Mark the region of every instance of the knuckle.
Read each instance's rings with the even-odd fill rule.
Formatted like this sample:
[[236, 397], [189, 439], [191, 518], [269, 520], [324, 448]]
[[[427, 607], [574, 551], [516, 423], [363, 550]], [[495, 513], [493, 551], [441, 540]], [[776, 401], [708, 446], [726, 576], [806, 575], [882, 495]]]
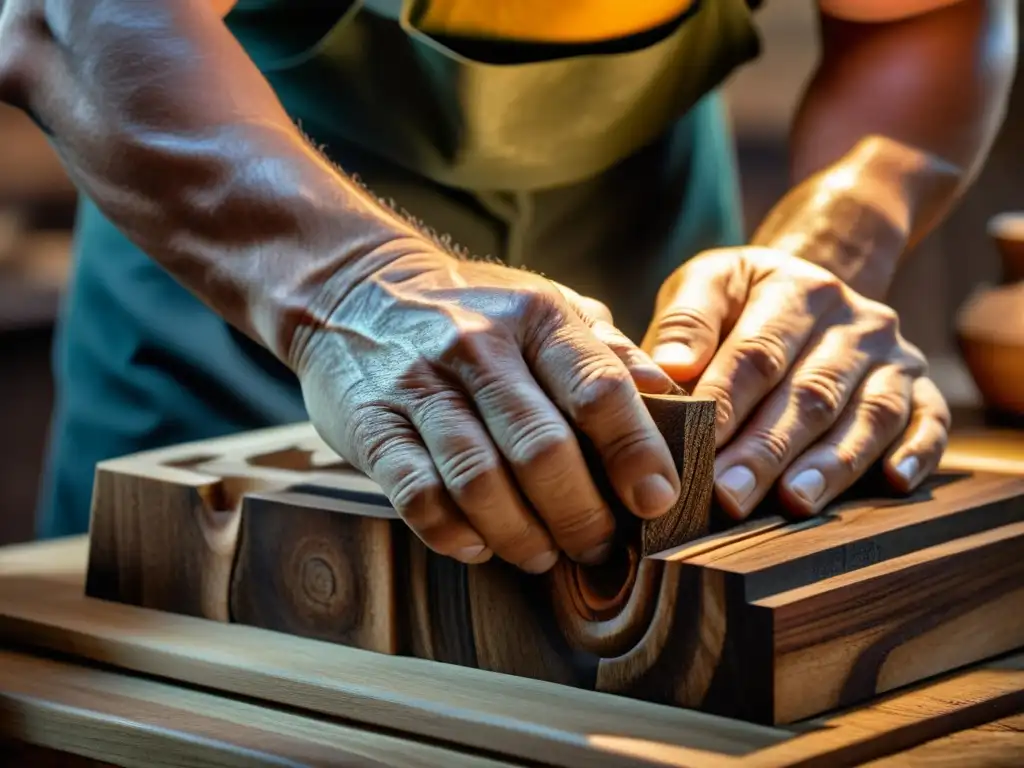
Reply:
[[439, 461], [439, 469], [450, 492], [458, 501], [481, 495], [480, 492], [492, 484], [500, 470], [500, 464], [494, 453], [477, 445], [461, 450]]
[[361, 465], [370, 473], [375, 473], [383, 462], [388, 460], [393, 453], [402, 451], [411, 441], [410, 435], [403, 431], [387, 429], [388, 424], [381, 424], [379, 420], [371, 418], [361, 418], [358, 410], [353, 416], [353, 442]]
[[736, 351], [740, 368], [750, 370], [758, 377], [769, 382], [776, 382], [782, 377], [786, 370], [786, 353], [781, 342], [773, 334], [763, 333], [745, 339], [738, 343]]
[[537, 467], [549, 466], [570, 447], [575, 438], [570, 429], [566, 425], [539, 419], [531, 419], [523, 422], [518, 431], [512, 435], [507, 457], [510, 463], [519, 468], [528, 471]]
[[878, 301], [869, 300], [868, 304], [870, 321], [866, 325], [866, 335], [891, 340], [901, 339], [899, 314], [891, 307]]
[[571, 416], [576, 423], [583, 424], [592, 422], [596, 419], [614, 418], [632, 403], [635, 386], [627, 369], [620, 363], [616, 365], [609, 361], [601, 360], [581, 367], [570, 385]]
[[839, 377], [832, 371], [818, 370], [804, 372], [793, 382], [792, 396], [803, 421], [814, 427], [826, 427], [838, 418], [844, 400]]
[[863, 453], [841, 445], [834, 447], [833, 452], [835, 460], [840, 472], [848, 476], [858, 477], [866, 470], [867, 466], [868, 457]]
[[929, 367], [928, 359], [920, 349], [915, 345], [905, 340], [901, 339], [901, 349], [903, 360], [903, 367], [906, 371], [919, 377], [925, 376], [928, 373]]
[[704, 336], [716, 335], [713, 323], [707, 314], [695, 308], [685, 307], [676, 307], [668, 310], [661, 315], [658, 322], [658, 339], [665, 342], [684, 342], [690, 339], [695, 335]]
[[453, 329], [441, 343], [440, 362], [449, 365], [461, 365], [479, 366], [487, 363], [491, 357], [490, 350], [490, 341], [498, 331], [495, 325], [479, 317], [471, 321], [463, 320], [455, 323]]
[[709, 380], [700, 382], [700, 394], [710, 398], [715, 402], [716, 410], [716, 423], [721, 425], [730, 423], [734, 416], [735, 410], [728, 386], [720, 381]]
[[389, 494], [391, 503], [400, 516], [412, 527], [423, 533], [439, 528], [443, 521], [444, 514], [440, 500], [442, 489], [441, 481], [432, 473], [421, 470], [414, 470], [401, 475]]
[[898, 314], [891, 306], [877, 302], [875, 304], [875, 310], [877, 317], [877, 321], [882, 328], [895, 334], [899, 332], [900, 326], [900, 319]]
[[843, 297], [847, 289], [845, 284], [837, 276], [822, 268], [814, 267], [805, 278], [805, 291], [809, 299], [830, 303]]
[[862, 416], [872, 429], [883, 434], [891, 434], [900, 429], [906, 424], [909, 416], [909, 403], [900, 393], [893, 391], [874, 393], [864, 398], [860, 408]]
[[443, 423], [451, 413], [451, 409], [459, 406], [463, 398], [461, 394], [454, 390], [446, 389], [436, 389], [432, 388], [417, 392], [415, 397], [410, 400], [410, 411], [423, 426], [439, 422]]
[[753, 449], [774, 464], [784, 464], [791, 453], [791, 442], [790, 437], [773, 429], [766, 428], [753, 429], [749, 437]]
[[516, 314], [520, 317], [532, 320], [536, 318], [549, 318], [570, 301], [565, 295], [555, 287], [545, 282], [514, 288], [511, 292], [512, 300], [511, 305], [515, 307]]
[[590, 297], [578, 296], [573, 299], [573, 306], [577, 313], [589, 326], [599, 321], [610, 322], [612, 318], [612, 314], [609, 308], [602, 302]]
[[612, 441], [601, 449], [606, 463], [615, 464], [626, 457], [634, 456], [640, 451], [656, 449], [655, 434], [642, 428], [638, 428], [626, 431], [614, 437]]
[[488, 545], [503, 558], [513, 563], [523, 564], [533, 556], [543, 553], [549, 548], [546, 537], [538, 527], [530, 522], [525, 521], [513, 528], [509, 528], [488, 537]]
[[563, 546], [573, 549], [584, 547], [597, 542], [609, 539], [614, 532], [614, 521], [605, 508], [597, 507], [577, 509], [568, 508], [564, 512], [548, 522], [555, 537]]

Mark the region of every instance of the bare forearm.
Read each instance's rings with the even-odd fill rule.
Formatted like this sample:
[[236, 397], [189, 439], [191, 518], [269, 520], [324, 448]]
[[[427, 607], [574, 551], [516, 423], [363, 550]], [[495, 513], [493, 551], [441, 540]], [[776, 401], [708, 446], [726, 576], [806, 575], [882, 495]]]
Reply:
[[784, 247], [833, 270], [860, 291], [880, 299], [887, 290], [903, 253], [929, 232], [942, 218], [975, 177], [1001, 124], [1016, 59], [1016, 9], [1014, 0], [962, 0], [935, 11], [891, 22], [858, 23], [822, 17], [823, 55], [795, 118], [792, 134], [792, 173], [795, 187], [766, 220], [755, 237], [759, 243]]
[[0, 73], [5, 99], [28, 110], [50, 134], [71, 176], [125, 234], [224, 317], [283, 357], [296, 326], [316, 321], [316, 297], [324, 280], [348, 264], [354, 267], [364, 253], [384, 249], [415, 231], [380, 207], [315, 152], [299, 134], [264, 79], [205, 0], [8, 0], [0, 3]]

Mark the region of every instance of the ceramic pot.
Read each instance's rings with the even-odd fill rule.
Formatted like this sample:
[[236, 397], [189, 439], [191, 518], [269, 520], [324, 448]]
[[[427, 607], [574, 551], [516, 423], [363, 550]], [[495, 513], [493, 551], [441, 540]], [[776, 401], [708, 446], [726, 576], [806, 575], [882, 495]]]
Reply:
[[1002, 265], [1003, 277], [1001, 285], [982, 289], [974, 293], [959, 311], [956, 321], [957, 338], [963, 359], [987, 407], [1024, 418], [1024, 213], [1006, 213], [995, 217], [989, 222], [988, 231], [997, 247]]

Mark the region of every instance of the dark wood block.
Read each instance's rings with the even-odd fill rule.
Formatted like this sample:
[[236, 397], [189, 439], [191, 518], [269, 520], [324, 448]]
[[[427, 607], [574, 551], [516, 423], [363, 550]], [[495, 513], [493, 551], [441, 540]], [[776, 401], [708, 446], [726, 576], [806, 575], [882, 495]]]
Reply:
[[794, 523], [773, 515], [712, 534], [709, 523], [714, 453], [714, 410], [709, 402], [681, 398], [647, 399], [680, 467], [684, 489], [676, 509], [656, 524], [625, 525], [613, 558], [600, 567], [582, 567], [564, 559], [544, 577], [531, 577], [497, 560], [472, 568], [431, 552], [409, 533], [376, 485], [337, 458], [307, 423], [108, 461], [99, 467], [90, 550], [88, 594], [110, 600], [269, 629], [369, 650], [528, 677], [762, 722], [783, 723], [860, 702], [874, 695], [1024, 645], [1024, 544], [1024, 474], [946, 470], [908, 499], [852, 493], [814, 520]]
[[390, 507], [369, 508], [354, 514], [324, 506], [322, 498], [311, 494], [288, 492], [250, 494], [243, 500], [238, 547], [230, 591], [231, 621], [386, 653], [397, 653], [399, 640], [396, 616], [397, 597], [393, 535], [404, 541], [404, 535]]
[[682, 491], [676, 504], [670, 512], [654, 521], [646, 521], [642, 524], [641, 553], [645, 556], [682, 544], [709, 532], [709, 513], [713, 496], [715, 445], [715, 404], [713, 400], [670, 396], [644, 396], [648, 409], [667, 442], [680, 476]]
[[710, 711], [760, 722], [786, 723], [859, 702], [881, 693], [1024, 645], [1024, 509], [1024, 477], [977, 472], [941, 471], [909, 498], [854, 499], [835, 505], [819, 518], [792, 525], [777, 517], [755, 522], [735, 532], [657, 555], [668, 569], [680, 569], [679, 579], [699, 579], [724, 609], [724, 619], [703, 629], [720, 661], [700, 707]]

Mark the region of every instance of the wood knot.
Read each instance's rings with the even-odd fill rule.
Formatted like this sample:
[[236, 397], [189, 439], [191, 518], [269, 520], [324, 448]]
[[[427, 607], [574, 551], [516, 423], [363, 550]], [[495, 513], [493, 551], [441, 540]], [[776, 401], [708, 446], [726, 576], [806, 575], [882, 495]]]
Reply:
[[323, 557], [313, 556], [303, 562], [301, 578], [302, 588], [307, 598], [311, 601], [327, 607], [337, 593], [337, 581], [333, 570], [329, 564]]

